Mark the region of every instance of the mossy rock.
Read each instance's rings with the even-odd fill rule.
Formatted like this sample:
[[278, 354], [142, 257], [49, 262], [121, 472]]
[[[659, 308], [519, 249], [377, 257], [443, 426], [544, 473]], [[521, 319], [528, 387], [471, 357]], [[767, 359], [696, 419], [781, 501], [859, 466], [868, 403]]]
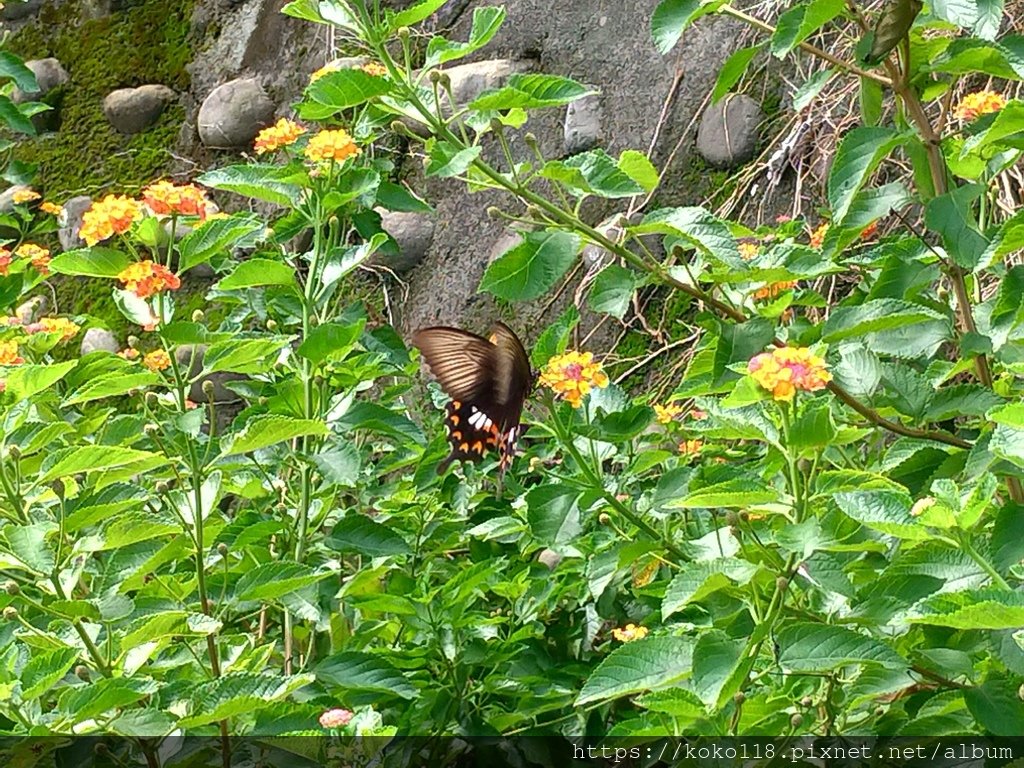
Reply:
[[37, 186], [52, 200], [59, 202], [75, 194], [93, 194], [106, 189], [132, 192], [168, 171], [184, 114], [183, 108], [176, 105], [167, 109], [153, 129], [131, 136], [122, 136], [106, 121], [101, 108], [103, 99], [111, 90], [159, 82], [181, 92], [188, 87], [189, 78], [186, 66], [191, 58], [189, 35], [193, 2], [168, 3], [163, 0], [145, 0], [105, 17], [91, 19], [85, 2], [47, 3], [40, 12], [38, 22], [21, 29], [10, 38], [9, 49], [25, 59], [57, 57], [72, 77], [61, 93], [59, 132], [21, 141], [13, 152], [14, 159], [37, 165]]

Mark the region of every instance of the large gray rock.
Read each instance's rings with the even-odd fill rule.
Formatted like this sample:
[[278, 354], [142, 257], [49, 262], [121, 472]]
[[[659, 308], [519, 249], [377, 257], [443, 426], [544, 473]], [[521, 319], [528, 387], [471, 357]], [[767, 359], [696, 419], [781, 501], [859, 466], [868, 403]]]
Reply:
[[7, 21], [15, 21], [24, 19], [37, 13], [41, 8], [43, 4], [43, 0], [26, 0], [22, 1], [17, 0], [6, 2], [0, 12], [0, 19]]
[[49, 301], [46, 296], [42, 295], [32, 298], [20, 305], [15, 310], [14, 315], [19, 318], [22, 324], [27, 325], [31, 323], [37, 322], [49, 311]]
[[723, 168], [735, 167], [753, 159], [757, 148], [759, 127], [765, 118], [759, 102], [745, 95], [728, 95], [717, 103], [709, 106], [702, 115], [697, 138], [697, 150], [710, 165]]
[[105, 116], [114, 128], [125, 134], [136, 134], [155, 124], [166, 107], [175, 100], [176, 94], [170, 87], [157, 84], [148, 84], [133, 88], [118, 89], [108, 94], [103, 101], [102, 108]]
[[35, 74], [38, 88], [34, 91], [27, 92], [16, 88], [11, 92], [11, 99], [16, 103], [21, 103], [29, 101], [38, 101], [56, 88], [69, 82], [70, 77], [57, 58], [50, 58], [26, 61], [24, 65]]
[[101, 350], [113, 353], [117, 353], [120, 349], [117, 339], [111, 331], [103, 328], [94, 327], [88, 329], [83, 336], [80, 348], [80, 354], [83, 356], [91, 352]]
[[450, 86], [453, 98], [458, 105], [464, 105], [472, 101], [486, 90], [500, 87], [512, 73], [527, 71], [531, 64], [527, 61], [507, 59], [489, 59], [450, 67], [443, 70], [450, 79]]
[[70, 250], [83, 247], [85, 243], [79, 236], [83, 215], [91, 206], [93, 201], [89, 196], [77, 196], [69, 199], [63, 204], [63, 210], [58, 220], [58, 228], [57, 235], [63, 249]]
[[229, 149], [245, 147], [251, 143], [259, 131], [271, 123], [275, 110], [275, 106], [258, 81], [249, 77], [224, 83], [213, 90], [202, 103], [198, 113], [197, 126], [201, 141], [206, 147]]
[[14, 210], [14, 197], [18, 192], [31, 190], [31, 187], [24, 185], [13, 185], [0, 193], [0, 212], [9, 213]]
[[593, 149], [601, 143], [603, 136], [602, 114], [599, 94], [591, 94], [571, 103], [567, 107], [564, 128], [564, 150], [567, 155], [575, 154]]
[[380, 211], [383, 229], [395, 240], [399, 251], [398, 255], [374, 257], [374, 263], [387, 267], [400, 275], [405, 274], [420, 263], [426, 255], [433, 240], [435, 225], [432, 215], [423, 213]]

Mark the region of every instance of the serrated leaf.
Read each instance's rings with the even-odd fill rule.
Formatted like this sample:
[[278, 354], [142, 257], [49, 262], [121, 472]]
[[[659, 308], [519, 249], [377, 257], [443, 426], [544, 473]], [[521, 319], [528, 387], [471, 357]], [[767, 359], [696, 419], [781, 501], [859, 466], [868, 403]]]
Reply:
[[17, 366], [6, 375], [6, 391], [13, 393], [16, 399], [25, 400], [53, 386], [75, 367], [76, 361], [67, 362], [44, 365], [26, 364]]
[[27, 663], [21, 673], [21, 680], [23, 688], [21, 695], [22, 700], [27, 702], [39, 697], [48, 691], [62, 678], [68, 673], [78, 659], [78, 651], [72, 648], [62, 648], [35, 656]]
[[230, 166], [205, 172], [195, 180], [199, 183], [208, 187], [237, 193], [251, 198], [289, 207], [297, 205], [301, 198], [302, 188], [297, 181], [286, 181], [282, 179], [281, 166], [249, 164]]
[[661, 0], [653, 13], [651, 23], [652, 36], [659, 52], [664, 55], [671, 51], [687, 27], [701, 17], [714, 12], [723, 4], [725, 0]]
[[244, 573], [235, 585], [234, 595], [237, 600], [250, 601], [263, 601], [272, 600], [315, 583], [332, 575], [329, 571], [316, 571], [309, 566], [294, 562], [273, 562], [262, 564]]
[[964, 701], [968, 709], [985, 731], [995, 736], [1010, 737], [1018, 737], [1021, 731], [1021, 724], [1024, 720], [1024, 703], [1019, 696], [1017, 683], [1008, 677], [989, 678], [980, 686], [968, 686], [963, 690]]
[[825, 24], [843, 13], [845, 6], [843, 0], [810, 0], [812, 1], [790, 7], [780, 15], [776, 23], [776, 29], [771, 39], [771, 48], [773, 55], [780, 59], [785, 57], [801, 43]]
[[915, 520], [911, 515], [912, 501], [908, 495], [900, 492], [884, 490], [871, 490], [869, 491], [845, 491], [834, 494], [835, 501], [844, 514], [869, 528], [900, 538], [911, 540], [926, 540], [932, 537], [926, 527]]
[[58, 274], [108, 278], [115, 278], [132, 263], [129, 257], [120, 251], [111, 248], [99, 246], [89, 248], [77, 249], [65, 251], [52, 258], [49, 265], [50, 270]]
[[630, 233], [641, 234], [651, 234], [658, 233], [678, 237], [687, 245], [695, 248], [705, 255], [730, 269], [741, 271], [747, 270], [747, 264], [740, 256], [736, 242], [726, 224], [703, 208], [695, 207], [680, 207], [656, 210], [646, 215], [641, 223], [629, 228]]
[[745, 643], [727, 636], [723, 631], [712, 630], [701, 634], [693, 651], [692, 663], [693, 685], [695, 690], [707, 707], [716, 708], [720, 696], [739, 662]]
[[426, 170], [426, 175], [444, 178], [464, 174], [480, 155], [482, 150], [481, 146], [475, 146], [462, 148], [444, 141], [436, 141], [430, 151], [429, 160]]
[[550, 547], [570, 542], [582, 532], [579, 509], [577, 503], [580, 493], [577, 488], [559, 485], [541, 485], [533, 488], [526, 494], [527, 516], [532, 532], [538, 541]]
[[948, 193], [934, 198], [927, 203], [925, 219], [928, 228], [940, 234], [947, 252], [959, 266], [972, 270], [978, 265], [989, 247], [989, 242], [980, 231], [971, 211], [972, 204], [985, 190], [982, 185], [972, 184], [958, 187]]
[[831, 343], [876, 332], [896, 329], [932, 321], [946, 321], [945, 316], [929, 308], [909, 302], [895, 299], [876, 299], [851, 307], [838, 307], [833, 309], [822, 329], [822, 340]]
[[968, 630], [981, 630], [1018, 629], [1024, 626], [1024, 593], [993, 588], [989, 588], [936, 595], [923, 601], [907, 621], [917, 623]]
[[564, 275], [575, 260], [580, 248], [580, 240], [575, 234], [553, 230], [526, 233], [522, 242], [503, 254], [488, 266], [481, 281], [480, 290], [489, 292], [500, 298], [511, 301], [525, 301], [540, 297], [554, 286]]
[[261, 258], [254, 258], [241, 263], [227, 276], [218, 283], [218, 290], [232, 290], [270, 285], [289, 286], [295, 286], [295, 273], [292, 267], [279, 261]]
[[208, 346], [203, 357], [203, 375], [220, 372], [229, 372], [255, 374], [266, 373], [274, 365], [281, 350], [287, 343], [287, 339], [260, 338], [236, 339], [218, 342]]
[[179, 254], [180, 271], [184, 272], [191, 268], [208, 261], [217, 254], [238, 247], [255, 245], [265, 230], [263, 223], [257, 220], [236, 215], [225, 219], [208, 219], [183, 238], [178, 246]]
[[674, 636], [657, 636], [626, 643], [612, 651], [589, 676], [575, 702], [575, 706], [581, 707], [591, 703], [622, 697], [632, 694], [668, 686], [690, 674], [694, 643], [693, 638]]
[[243, 429], [227, 440], [227, 444], [222, 450], [222, 456], [244, 453], [258, 450], [280, 442], [306, 436], [320, 437], [327, 435], [327, 427], [321, 422], [274, 415], [263, 415], [251, 418]]
[[564, 76], [538, 73], [517, 73], [511, 75], [503, 87], [486, 91], [468, 105], [470, 109], [485, 111], [497, 111], [513, 109], [537, 109], [565, 105], [582, 97], [597, 92], [593, 89]]
[[240, 715], [254, 712], [286, 697], [315, 680], [312, 674], [301, 674], [288, 677], [277, 674], [230, 673], [220, 678], [197, 686], [193, 698], [191, 715], [182, 719], [178, 724], [183, 728], [194, 728]]
[[697, 489], [693, 491], [685, 497], [668, 502], [664, 507], [672, 509], [712, 508], [716, 507], [741, 508], [757, 504], [764, 504], [779, 501], [779, 493], [773, 489], [752, 482], [752, 478], [737, 478]]
[[909, 666], [908, 662], [886, 643], [843, 627], [803, 622], [783, 624], [776, 638], [780, 646], [779, 663], [787, 670], [793, 672], [828, 672], [852, 663], [871, 663], [894, 669], [903, 669]]
[[201, 637], [214, 634], [221, 629], [222, 623], [218, 620], [200, 613], [190, 613], [186, 611], [168, 611], [144, 617], [134, 622], [121, 638], [121, 652], [125, 653], [143, 644], [171, 637]]
[[636, 289], [636, 280], [633, 272], [616, 264], [609, 264], [598, 274], [593, 283], [588, 296], [588, 302], [594, 311], [613, 316], [621, 320], [631, 305], [633, 295]]
[[679, 571], [673, 578], [666, 590], [661, 609], [662, 620], [667, 620], [669, 616], [692, 602], [698, 601], [718, 591], [738, 583], [742, 584], [749, 580], [757, 570], [756, 566], [737, 559], [724, 559], [720, 558], [701, 562], [682, 563]]
[[389, 92], [392, 88], [388, 78], [369, 74], [358, 68], [348, 68], [330, 72], [312, 82], [305, 91], [308, 98], [334, 112], [357, 106]]
[[65, 453], [43, 473], [37, 482], [46, 483], [58, 478], [85, 472], [99, 471], [155, 459], [162, 459], [160, 455], [145, 451], [114, 446], [88, 445], [72, 449]]
[[439, 35], [432, 38], [427, 47], [425, 65], [428, 68], [465, 57], [487, 44], [494, 37], [507, 15], [503, 6], [485, 6], [474, 9], [469, 41], [465, 43], [449, 41]]
[[440, 9], [449, 0], [424, 0], [396, 13], [388, 9], [387, 12], [390, 26], [394, 30], [404, 26], [408, 27], [423, 21]]
[[366, 691], [397, 696], [407, 700], [415, 698], [419, 695], [417, 690], [398, 669], [381, 657], [370, 653], [349, 651], [336, 654], [322, 661], [314, 669], [315, 678], [321, 683], [347, 693]]
[[760, 42], [759, 44], [739, 49], [732, 53], [719, 70], [715, 85], [711, 95], [712, 103], [716, 103], [731, 90], [734, 85], [748, 72], [750, 63], [765, 44]]
[[365, 324], [365, 319], [352, 323], [328, 323], [315, 327], [306, 337], [297, 349], [299, 355], [309, 360], [315, 366], [330, 358], [341, 359], [351, 351], [361, 335]]
[[412, 550], [401, 535], [384, 524], [376, 522], [363, 514], [349, 513], [336, 524], [326, 540], [326, 546], [340, 552], [354, 552], [371, 558], [375, 557], [398, 556], [412, 554]]
[[151, 679], [116, 677], [96, 680], [89, 685], [69, 689], [60, 699], [60, 709], [76, 722], [84, 722], [112, 710], [126, 707], [159, 690], [159, 685]]
[[75, 405], [109, 397], [121, 396], [135, 390], [163, 383], [163, 379], [158, 373], [142, 370], [136, 372], [116, 374], [90, 381], [73, 391], [64, 401], [65, 406]]
[[894, 148], [903, 142], [903, 137], [893, 129], [875, 126], [860, 126], [852, 129], [844, 136], [836, 152], [827, 183], [827, 195], [835, 223], [841, 224], [858, 192], [881, 162]]

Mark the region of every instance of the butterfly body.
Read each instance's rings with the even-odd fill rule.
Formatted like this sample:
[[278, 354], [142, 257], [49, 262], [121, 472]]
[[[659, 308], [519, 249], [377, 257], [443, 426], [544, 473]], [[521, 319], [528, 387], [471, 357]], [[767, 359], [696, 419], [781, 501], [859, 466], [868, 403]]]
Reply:
[[421, 329], [413, 335], [413, 343], [421, 352], [427, 368], [452, 400], [447, 404], [445, 423], [451, 448], [449, 456], [438, 466], [441, 474], [453, 461], [479, 461], [491, 450], [497, 451], [502, 473], [511, 463], [520, 429], [520, 420], [525, 400], [532, 390], [535, 378], [525, 349], [515, 333], [502, 323], [495, 323], [488, 339], [460, 329], [440, 326]]

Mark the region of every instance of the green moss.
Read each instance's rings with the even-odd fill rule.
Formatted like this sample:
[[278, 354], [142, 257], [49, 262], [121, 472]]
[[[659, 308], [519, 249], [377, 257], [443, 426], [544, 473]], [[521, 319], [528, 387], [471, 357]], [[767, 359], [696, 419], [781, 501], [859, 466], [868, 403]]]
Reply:
[[40, 12], [39, 23], [19, 30], [8, 43], [11, 50], [25, 59], [57, 57], [72, 78], [60, 95], [60, 129], [57, 133], [20, 142], [14, 151], [14, 159], [38, 165], [37, 185], [49, 199], [61, 201], [74, 194], [92, 194], [107, 188], [131, 191], [167, 172], [184, 113], [180, 106], [168, 107], [155, 126], [139, 134], [124, 137], [108, 123], [101, 110], [102, 99], [113, 90], [158, 82], [180, 91], [188, 87], [187, 64], [191, 57], [188, 39], [192, 2], [168, 3], [163, 0], [143, 0], [133, 6], [101, 18], [86, 18], [82, 3], [47, 4]]

